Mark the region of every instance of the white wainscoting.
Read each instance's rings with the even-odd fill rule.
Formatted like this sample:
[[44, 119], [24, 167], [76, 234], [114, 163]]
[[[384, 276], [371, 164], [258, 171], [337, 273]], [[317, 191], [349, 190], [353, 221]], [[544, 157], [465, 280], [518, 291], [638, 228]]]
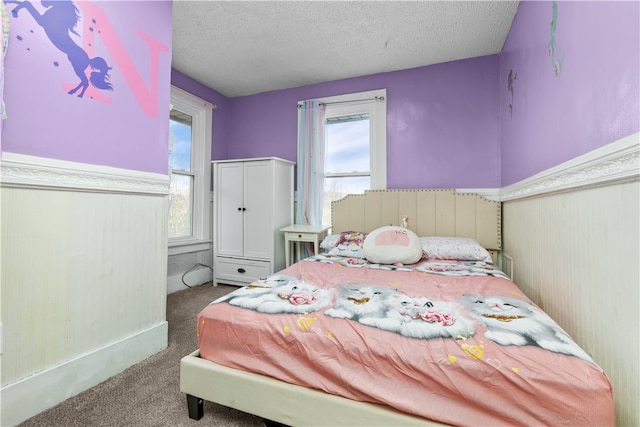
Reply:
[[514, 184], [500, 188], [499, 197], [501, 201], [515, 200], [538, 195], [546, 195], [583, 188], [594, 187], [638, 179], [640, 168], [640, 133], [635, 133], [544, 171]]
[[513, 258], [514, 280], [523, 291], [561, 325], [587, 351], [609, 376], [614, 388], [617, 424], [623, 426], [640, 425], [640, 386], [639, 317], [640, 287], [640, 198], [638, 133], [629, 137], [547, 172], [501, 191], [507, 200], [503, 204], [503, 250]]
[[14, 425], [72, 396], [93, 386], [166, 347], [167, 343], [166, 304], [167, 244], [167, 208], [168, 178], [162, 175], [3, 153], [1, 199], [1, 275], [3, 342], [1, 382], [3, 427]]

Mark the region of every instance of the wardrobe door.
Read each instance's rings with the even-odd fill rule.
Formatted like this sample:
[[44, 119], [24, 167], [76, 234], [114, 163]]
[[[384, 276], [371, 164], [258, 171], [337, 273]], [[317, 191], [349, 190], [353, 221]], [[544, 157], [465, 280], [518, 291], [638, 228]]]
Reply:
[[216, 165], [217, 174], [214, 178], [217, 180], [215, 187], [218, 193], [215, 197], [217, 204], [215, 208], [217, 213], [216, 230], [217, 255], [242, 257], [244, 253], [243, 242], [243, 219], [244, 215], [243, 188], [243, 163], [221, 163]]
[[273, 256], [274, 235], [273, 214], [273, 161], [265, 160], [266, 161], [245, 162], [244, 167], [244, 180], [243, 187], [245, 212], [244, 210], [244, 256], [248, 258], [271, 260]]

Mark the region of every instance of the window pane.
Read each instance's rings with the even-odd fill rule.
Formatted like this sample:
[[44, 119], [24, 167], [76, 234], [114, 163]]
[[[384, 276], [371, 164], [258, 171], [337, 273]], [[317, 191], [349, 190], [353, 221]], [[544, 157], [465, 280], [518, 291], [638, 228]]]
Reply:
[[174, 173], [171, 176], [169, 194], [170, 203], [169, 214], [169, 238], [184, 237], [188, 237], [192, 235], [192, 221], [193, 177], [188, 175], [181, 175]]
[[191, 171], [192, 135], [192, 117], [189, 115], [174, 109], [170, 111], [170, 119], [169, 168], [177, 170]]
[[342, 198], [348, 194], [362, 194], [366, 190], [370, 188], [370, 177], [351, 177], [325, 178], [324, 183], [324, 194], [323, 217], [322, 224], [331, 224], [331, 202]]
[[370, 137], [369, 133], [370, 127], [370, 122], [368, 114], [356, 116], [348, 116], [338, 118], [328, 119], [325, 128], [326, 149], [325, 166], [325, 172], [331, 173], [370, 172], [370, 150], [369, 143]]

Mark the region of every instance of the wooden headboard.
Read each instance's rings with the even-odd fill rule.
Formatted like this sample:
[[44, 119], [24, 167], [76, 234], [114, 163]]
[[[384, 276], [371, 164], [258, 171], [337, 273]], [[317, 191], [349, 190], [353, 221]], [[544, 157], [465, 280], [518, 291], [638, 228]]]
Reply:
[[467, 237], [475, 239], [484, 247], [491, 252], [494, 260], [501, 248], [501, 202], [488, 200], [476, 194], [457, 192], [451, 189], [418, 189], [414, 190], [369, 190], [362, 194], [349, 195], [332, 203], [332, 230], [334, 234], [343, 231], [362, 231], [369, 232], [384, 225], [400, 225], [403, 217], [408, 216], [408, 228], [420, 236], [444, 236]]

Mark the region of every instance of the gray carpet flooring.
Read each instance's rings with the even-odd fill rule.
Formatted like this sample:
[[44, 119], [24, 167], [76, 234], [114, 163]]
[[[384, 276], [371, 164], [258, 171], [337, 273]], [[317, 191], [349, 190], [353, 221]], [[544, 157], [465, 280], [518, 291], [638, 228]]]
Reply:
[[179, 391], [179, 362], [182, 357], [197, 349], [196, 316], [211, 301], [237, 288], [223, 285], [215, 287], [210, 283], [170, 294], [167, 298], [168, 348], [129, 368], [117, 375], [45, 411], [22, 423], [20, 427], [124, 426], [221, 427], [264, 427], [263, 419], [209, 402], [204, 403], [204, 417], [198, 421], [188, 418], [186, 396]]

